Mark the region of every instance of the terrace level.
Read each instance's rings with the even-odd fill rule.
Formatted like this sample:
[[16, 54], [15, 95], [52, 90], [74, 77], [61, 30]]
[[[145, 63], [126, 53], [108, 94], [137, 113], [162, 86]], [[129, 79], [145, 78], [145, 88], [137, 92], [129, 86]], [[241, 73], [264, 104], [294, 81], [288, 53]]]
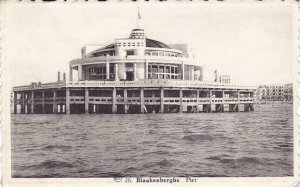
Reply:
[[85, 113], [174, 113], [178, 113], [187, 112], [191, 113], [206, 112], [227, 112], [250, 111], [254, 110], [253, 106], [254, 102], [253, 98], [254, 88], [245, 86], [237, 85], [195, 81], [161, 80], [142, 80], [138, 81], [82, 81], [76, 82], [62, 81], [54, 83], [16, 87], [13, 88], [14, 96], [14, 113], [62, 113], [66, 114]]

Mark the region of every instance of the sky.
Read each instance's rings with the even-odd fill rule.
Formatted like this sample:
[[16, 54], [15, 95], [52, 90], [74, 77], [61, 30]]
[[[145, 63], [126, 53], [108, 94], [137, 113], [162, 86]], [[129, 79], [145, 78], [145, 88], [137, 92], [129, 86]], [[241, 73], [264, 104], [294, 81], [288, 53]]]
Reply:
[[[251, 85], [289, 83], [293, 81], [293, 66], [295, 62], [295, 26], [293, 21], [295, 17], [292, 6], [250, 5], [246, 6], [236, 5], [228, 5], [218, 6], [198, 4], [184, 4], [161, 3], [157, 4], [139, 4], [141, 18], [140, 27], [144, 29], [147, 37], [168, 44], [185, 43], [192, 46], [198, 63], [205, 66], [205, 80], [213, 80], [213, 72], [217, 68], [219, 73], [230, 75], [233, 82]], [[41, 4], [37, 3], [21, 4], [6, 4], [2, 7], [3, 25], [3, 41], [4, 67], [12, 86], [29, 84], [31, 82], [41, 81], [42, 83], [53, 82], [57, 81], [57, 71], [69, 73], [68, 64], [72, 59], [81, 58], [81, 47], [90, 44], [106, 45], [112, 43], [117, 38], [124, 38], [128, 37], [132, 29], [136, 28], [137, 23], [137, 5], [133, 3], [104, 4], [96, 3], [73, 3], [61, 4], [51, 3]]]

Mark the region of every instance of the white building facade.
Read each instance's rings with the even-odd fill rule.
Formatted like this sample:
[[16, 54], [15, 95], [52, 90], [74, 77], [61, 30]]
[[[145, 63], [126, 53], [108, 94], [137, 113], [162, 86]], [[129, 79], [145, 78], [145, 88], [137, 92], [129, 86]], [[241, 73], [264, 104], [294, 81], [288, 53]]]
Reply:
[[165, 79], [196, 80], [203, 81], [203, 66], [199, 65], [200, 63], [196, 62], [189, 46], [185, 44], [179, 44], [167, 45], [161, 42], [147, 38], [143, 29], [133, 29], [129, 37], [124, 39], [116, 39], [113, 43], [89, 53], [85, 53], [85, 48], [83, 48], [82, 57], [81, 59], [72, 60], [70, 63], [70, 80], [90, 80], [133, 81], [147, 79]]

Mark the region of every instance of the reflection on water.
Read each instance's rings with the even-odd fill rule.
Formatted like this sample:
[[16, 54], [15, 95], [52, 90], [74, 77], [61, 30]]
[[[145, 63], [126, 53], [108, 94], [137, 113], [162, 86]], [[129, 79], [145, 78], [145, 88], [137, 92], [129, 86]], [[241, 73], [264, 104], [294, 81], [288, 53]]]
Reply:
[[287, 106], [257, 108], [255, 112], [245, 113], [225, 113], [171, 114], [101, 115], [12, 115], [12, 177], [101, 177], [124, 176], [215, 176], [293, 176], [293, 138], [292, 105]]

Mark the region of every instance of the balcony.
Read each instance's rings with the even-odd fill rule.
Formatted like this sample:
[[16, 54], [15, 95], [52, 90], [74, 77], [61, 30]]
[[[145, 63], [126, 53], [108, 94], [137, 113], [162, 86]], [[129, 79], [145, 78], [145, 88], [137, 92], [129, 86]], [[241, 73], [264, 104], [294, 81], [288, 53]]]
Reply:
[[106, 63], [106, 61], [109, 61], [109, 63], [126, 63], [130, 62], [133, 63], [137, 63], [146, 62], [146, 60], [151, 63], [163, 63], [182, 64], [183, 61], [185, 65], [189, 65], [202, 66], [197, 63], [193, 59], [185, 57], [165, 56], [156, 56], [152, 55], [146, 56], [129, 55], [124, 57], [114, 56], [105, 56], [86, 58], [80, 59], [76, 59], [71, 61], [70, 64], [71, 67], [75, 67], [78, 65], [96, 64], [99, 63]]

